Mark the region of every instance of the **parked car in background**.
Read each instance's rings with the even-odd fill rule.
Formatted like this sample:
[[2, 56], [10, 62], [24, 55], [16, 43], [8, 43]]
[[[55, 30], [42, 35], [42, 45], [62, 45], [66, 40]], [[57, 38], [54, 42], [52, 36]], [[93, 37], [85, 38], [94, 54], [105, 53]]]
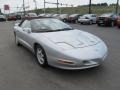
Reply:
[[18, 14], [17, 13], [16, 18], [17, 20], [21, 20], [22, 16]]
[[54, 14], [52, 15], [53, 19], [54, 17], [58, 17], [60, 15], [58, 14]]
[[60, 14], [54, 14], [53, 13], [52, 18], [59, 19]]
[[52, 17], [53, 14], [47, 14], [43, 17]]
[[42, 17], [46, 16], [44, 15], [46, 14], [40, 14], [37, 16]]
[[66, 22], [68, 21], [69, 14], [61, 14], [59, 17], [60, 20]]
[[111, 26], [112, 27], [116, 25], [117, 21], [118, 15], [117, 15], [113, 13], [107, 13], [103, 14], [97, 18], [97, 25], [100, 26], [102, 25], [107, 26]]
[[78, 22], [79, 15], [80, 16], [82, 15], [79, 14], [73, 14], [68, 17], [68, 22], [73, 22], [74, 23]]
[[49, 18], [35, 18], [31, 19], [26, 19], [22, 21], [21, 22], [20, 24], [16, 24], [14, 28], [15, 41], [16, 45], [22, 45], [26, 47], [34, 53], [39, 63], [42, 67], [49, 65], [63, 69], [71, 69], [69, 70], [76, 69], [82, 69], [96, 67], [102, 64], [106, 57], [108, 52], [106, 44], [98, 37], [87, 32], [81, 31], [83, 30], [73, 29], [72, 27], [65, 23], [57, 19]]
[[7, 20], [10, 21], [16, 21], [17, 19], [16, 15], [12, 14], [10, 14], [9, 16], [8, 14]]
[[120, 27], [120, 15], [117, 19], [117, 25], [119, 29]]
[[0, 21], [6, 21], [6, 17], [4, 15], [0, 15]]
[[81, 15], [78, 19], [78, 22], [82, 24], [91, 24], [89, 25], [96, 23], [97, 20], [97, 16], [94, 14], [86, 14], [82, 16]]
[[27, 16], [30, 17], [37, 17], [37, 14], [35, 13], [27, 13], [26, 18]]

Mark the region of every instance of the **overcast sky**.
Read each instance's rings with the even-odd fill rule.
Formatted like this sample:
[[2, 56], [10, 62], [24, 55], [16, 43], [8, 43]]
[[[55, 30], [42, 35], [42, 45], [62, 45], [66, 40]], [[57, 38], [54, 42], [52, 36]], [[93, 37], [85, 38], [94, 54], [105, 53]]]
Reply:
[[[21, 7], [23, 2], [22, 1], [24, 0], [0, 0], [0, 8], [2, 9], [2, 13], [3, 11], [4, 4], [8, 4], [10, 7], [10, 12], [15, 12], [21, 10], [16, 8], [17, 7]], [[89, 0], [59, 0], [59, 3], [67, 4], [72, 5], [73, 4], [75, 6], [88, 4], [89, 2]], [[92, 0], [92, 3], [103, 3], [107, 2], [108, 4], [115, 3], [116, 3], [117, 0]], [[34, 9], [35, 7], [35, 3], [34, 5], [33, 0], [25, 0], [25, 2], [26, 6], [30, 5], [30, 8], [28, 9]], [[43, 8], [44, 6], [44, 0], [36, 0], [37, 2], [37, 7], [39, 8]], [[47, 4], [46, 3], [46, 7], [50, 7], [48, 8], [53, 7], [57, 7], [55, 5]], [[55, 2], [58, 0], [45, 0], [48, 2]]]

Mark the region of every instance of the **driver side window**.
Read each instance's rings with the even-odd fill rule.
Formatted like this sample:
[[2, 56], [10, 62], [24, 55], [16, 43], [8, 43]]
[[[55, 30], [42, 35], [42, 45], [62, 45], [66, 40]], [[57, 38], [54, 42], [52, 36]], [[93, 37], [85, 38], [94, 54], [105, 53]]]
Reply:
[[26, 20], [22, 23], [21, 28], [31, 28], [31, 26], [30, 21]]
[[91, 17], [96, 17], [96, 15], [91, 15]]

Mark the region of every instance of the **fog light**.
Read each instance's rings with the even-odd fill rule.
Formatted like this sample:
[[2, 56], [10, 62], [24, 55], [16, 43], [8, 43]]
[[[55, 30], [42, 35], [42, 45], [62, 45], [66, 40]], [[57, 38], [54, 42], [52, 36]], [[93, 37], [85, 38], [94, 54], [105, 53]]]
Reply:
[[59, 63], [64, 64], [76, 64], [72, 61], [66, 60], [58, 60]]

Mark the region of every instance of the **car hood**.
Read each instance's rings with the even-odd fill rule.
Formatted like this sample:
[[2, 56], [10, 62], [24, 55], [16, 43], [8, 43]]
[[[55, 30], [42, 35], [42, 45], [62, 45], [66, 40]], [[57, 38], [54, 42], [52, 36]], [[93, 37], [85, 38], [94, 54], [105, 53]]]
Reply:
[[89, 33], [83, 31], [77, 30], [71, 30], [67, 31], [62, 31], [54, 32], [46, 33], [42, 33], [42, 35], [46, 37], [48, 39], [55, 44], [59, 44], [63, 43], [71, 46], [75, 48], [80, 48], [89, 46], [94, 45], [100, 42], [100, 39], [97, 37]]

